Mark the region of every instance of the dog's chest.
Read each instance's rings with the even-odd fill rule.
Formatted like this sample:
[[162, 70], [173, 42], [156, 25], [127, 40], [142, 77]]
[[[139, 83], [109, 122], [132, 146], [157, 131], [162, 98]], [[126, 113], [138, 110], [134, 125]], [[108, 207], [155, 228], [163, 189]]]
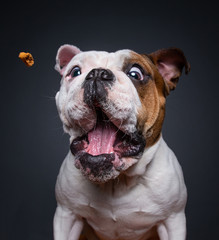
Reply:
[[86, 194], [78, 195], [78, 200], [74, 199], [74, 211], [88, 222], [97, 233], [105, 239], [140, 239], [157, 221], [161, 220], [163, 213], [159, 205], [155, 203], [152, 195], [144, 185], [139, 184], [127, 190], [124, 188], [122, 189], [118, 186], [112, 189], [91, 188], [93, 187], [87, 188]]

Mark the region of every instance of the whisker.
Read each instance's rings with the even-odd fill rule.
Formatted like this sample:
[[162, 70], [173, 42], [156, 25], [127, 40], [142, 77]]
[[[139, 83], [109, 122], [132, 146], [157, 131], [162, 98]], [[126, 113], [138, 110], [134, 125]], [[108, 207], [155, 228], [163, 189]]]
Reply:
[[47, 96], [45, 95], [41, 97], [51, 100], [54, 100], [55, 102], [55, 96]]
[[85, 118], [85, 119], [91, 122], [92, 122], [92, 120], [86, 117]]
[[79, 125], [81, 129], [85, 132], [88, 132], [82, 127], [80, 122], [78, 122]]

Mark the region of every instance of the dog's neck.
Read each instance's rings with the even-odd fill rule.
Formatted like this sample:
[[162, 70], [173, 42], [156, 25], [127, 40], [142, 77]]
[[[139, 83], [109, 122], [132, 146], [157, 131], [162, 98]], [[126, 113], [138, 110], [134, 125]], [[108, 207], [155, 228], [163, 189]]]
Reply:
[[[132, 166], [126, 171], [118, 177], [115, 179], [111, 180], [106, 183], [101, 184], [98, 186], [113, 195], [122, 194], [123, 191], [126, 191], [136, 185], [136, 182], [139, 182], [139, 178], [145, 178], [146, 174], [145, 174], [149, 166], [151, 161], [155, 158], [155, 155], [159, 152], [158, 150], [161, 146], [162, 142], [164, 142], [162, 135], [161, 135], [157, 142], [152, 146], [145, 149], [145, 150], [141, 158], [138, 162], [138, 163]], [[120, 189], [119, 193], [115, 191], [117, 190], [115, 189]]]
[[125, 173], [128, 177], [132, 177], [145, 175], [146, 170], [148, 165], [154, 158], [158, 151], [158, 149], [163, 141], [164, 141], [161, 134], [157, 142], [152, 146], [146, 148], [141, 158], [138, 162], [138, 164], [136, 164], [129, 168]]

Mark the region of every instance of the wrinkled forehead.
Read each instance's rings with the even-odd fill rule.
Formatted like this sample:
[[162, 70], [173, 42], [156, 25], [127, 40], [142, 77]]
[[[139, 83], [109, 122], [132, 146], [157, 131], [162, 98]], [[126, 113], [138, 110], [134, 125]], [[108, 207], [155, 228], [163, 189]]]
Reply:
[[90, 68], [107, 68], [111, 69], [115, 68], [119, 70], [122, 69], [123, 64], [126, 59], [131, 57], [131, 50], [120, 50], [120, 51], [109, 53], [110, 52], [100, 51], [92, 51], [82, 52], [78, 54], [72, 59], [68, 65], [68, 68], [71, 68], [73, 66], [77, 66], [75, 65], [85, 68], [83, 69]]

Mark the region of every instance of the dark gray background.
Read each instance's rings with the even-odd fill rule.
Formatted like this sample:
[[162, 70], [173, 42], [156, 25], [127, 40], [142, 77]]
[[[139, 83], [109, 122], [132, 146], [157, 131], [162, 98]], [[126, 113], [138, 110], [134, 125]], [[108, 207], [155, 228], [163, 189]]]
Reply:
[[[68, 150], [68, 136], [63, 133], [62, 126], [57, 113], [54, 98], [56, 92], [59, 88], [60, 76], [54, 69], [56, 52], [59, 46], [65, 43], [74, 44], [82, 50], [100, 50], [113, 51], [126, 48], [134, 50], [140, 53], [149, 53], [160, 48], [176, 46], [182, 49], [191, 64], [192, 70], [188, 76], [183, 75], [176, 90], [167, 98], [167, 112], [163, 130], [164, 137], [168, 144], [175, 152], [182, 166], [188, 191], [188, 203], [186, 208], [188, 235], [189, 240], [214, 239], [218, 237], [219, 200], [218, 153], [218, 71], [218, 13], [216, 4], [212, 1], [161, 1], [151, 2], [129, 1], [121, 3], [110, 1], [97, 2], [73, 1], [67, 4], [63, 1], [52, 1], [51, 3], [27, 2], [23, 5], [18, 1], [2, 8], [1, 22], [1, 171], [0, 214], [1, 218], [0, 231], [0, 239], [9, 240], [52, 240], [52, 223], [56, 205], [54, 193], [55, 180], [61, 164]], [[35, 59], [34, 67], [27, 68], [18, 57], [19, 51], [28, 51], [32, 53]]]

